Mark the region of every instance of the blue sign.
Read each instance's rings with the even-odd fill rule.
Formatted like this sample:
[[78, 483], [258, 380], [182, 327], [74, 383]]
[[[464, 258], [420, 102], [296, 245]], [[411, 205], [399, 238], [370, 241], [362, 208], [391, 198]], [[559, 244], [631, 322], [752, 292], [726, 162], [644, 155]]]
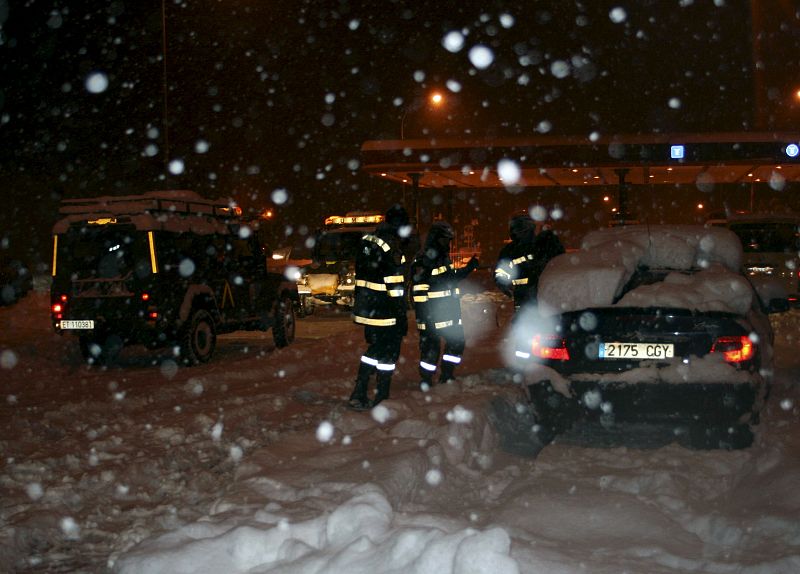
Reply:
[[672, 145], [670, 149], [670, 155], [671, 159], [684, 159], [684, 145]]
[[790, 144], [786, 146], [785, 152], [788, 157], [793, 158], [797, 157], [800, 152], [800, 146], [799, 148], [797, 144]]

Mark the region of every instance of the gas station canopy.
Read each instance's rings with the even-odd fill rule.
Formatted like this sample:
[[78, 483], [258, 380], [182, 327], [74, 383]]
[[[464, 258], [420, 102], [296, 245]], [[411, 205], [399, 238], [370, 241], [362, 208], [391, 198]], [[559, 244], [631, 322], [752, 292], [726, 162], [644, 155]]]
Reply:
[[362, 169], [371, 175], [422, 188], [576, 187], [627, 183], [633, 185], [750, 183], [791, 182], [800, 181], [800, 133], [741, 132], [737, 133], [618, 135], [602, 137], [544, 136], [486, 139], [416, 139], [367, 141], [362, 146]]

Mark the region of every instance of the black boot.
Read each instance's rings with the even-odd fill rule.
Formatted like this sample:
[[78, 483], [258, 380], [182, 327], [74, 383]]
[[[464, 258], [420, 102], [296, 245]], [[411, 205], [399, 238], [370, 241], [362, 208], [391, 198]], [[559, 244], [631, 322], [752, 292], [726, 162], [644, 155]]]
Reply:
[[429, 391], [433, 385], [433, 372], [420, 368], [420, 378], [419, 389], [424, 392]]
[[454, 374], [455, 369], [456, 365], [448, 361], [442, 361], [441, 367], [441, 371], [440, 376], [438, 382], [440, 384], [445, 384], [455, 379]]
[[375, 371], [375, 367], [362, 362], [360, 365], [355, 384], [348, 403], [351, 408], [362, 410], [370, 409], [372, 405], [368, 398], [367, 392], [370, 378]]
[[384, 400], [389, 399], [391, 379], [393, 374], [392, 371], [379, 371], [376, 378], [377, 384], [377, 388], [375, 398], [373, 402], [373, 407]]

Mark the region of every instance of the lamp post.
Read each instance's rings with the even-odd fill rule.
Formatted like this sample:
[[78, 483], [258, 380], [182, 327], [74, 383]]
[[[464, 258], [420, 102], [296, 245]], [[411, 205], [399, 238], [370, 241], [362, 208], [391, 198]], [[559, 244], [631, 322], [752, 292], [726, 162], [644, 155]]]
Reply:
[[167, 65], [167, 25], [165, 0], [162, 0], [161, 5], [162, 29], [162, 81], [163, 103], [163, 119], [164, 141], [164, 159], [165, 167], [168, 167], [170, 159], [169, 124], [168, 96]]
[[[400, 139], [405, 140], [404, 126], [406, 117], [409, 111], [415, 111], [422, 107], [423, 103], [427, 101], [428, 107], [433, 109], [441, 107], [445, 102], [445, 98], [441, 92], [435, 91], [429, 94], [426, 99], [417, 98], [404, 108], [401, 116], [400, 129]], [[419, 232], [420, 219], [419, 208], [419, 184], [422, 174], [420, 173], [409, 173], [408, 175], [412, 182], [412, 190], [411, 194], [412, 200], [412, 204], [410, 207], [411, 216], [413, 219], [413, 224]]]
[[[404, 125], [406, 117], [409, 111], [417, 111], [422, 105], [419, 100], [414, 100], [412, 103], [405, 107], [401, 116], [400, 133], [400, 139], [404, 141]], [[442, 93], [434, 90], [426, 99], [426, 100], [431, 108], [439, 108], [445, 103], [445, 99]]]

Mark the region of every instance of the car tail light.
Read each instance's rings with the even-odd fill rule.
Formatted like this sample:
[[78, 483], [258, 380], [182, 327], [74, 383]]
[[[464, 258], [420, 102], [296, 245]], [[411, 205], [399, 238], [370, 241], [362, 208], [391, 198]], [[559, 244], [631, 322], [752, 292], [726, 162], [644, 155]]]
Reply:
[[531, 350], [533, 355], [542, 359], [566, 361], [570, 359], [569, 353], [564, 338], [552, 335], [536, 335], [533, 340]]
[[726, 362], [735, 363], [747, 361], [753, 358], [755, 353], [755, 346], [748, 336], [725, 336], [717, 338], [712, 347], [711, 352], [723, 353], [723, 357]]
[[141, 294], [141, 300], [144, 301], [148, 301], [150, 298], [150, 294], [145, 292]]

